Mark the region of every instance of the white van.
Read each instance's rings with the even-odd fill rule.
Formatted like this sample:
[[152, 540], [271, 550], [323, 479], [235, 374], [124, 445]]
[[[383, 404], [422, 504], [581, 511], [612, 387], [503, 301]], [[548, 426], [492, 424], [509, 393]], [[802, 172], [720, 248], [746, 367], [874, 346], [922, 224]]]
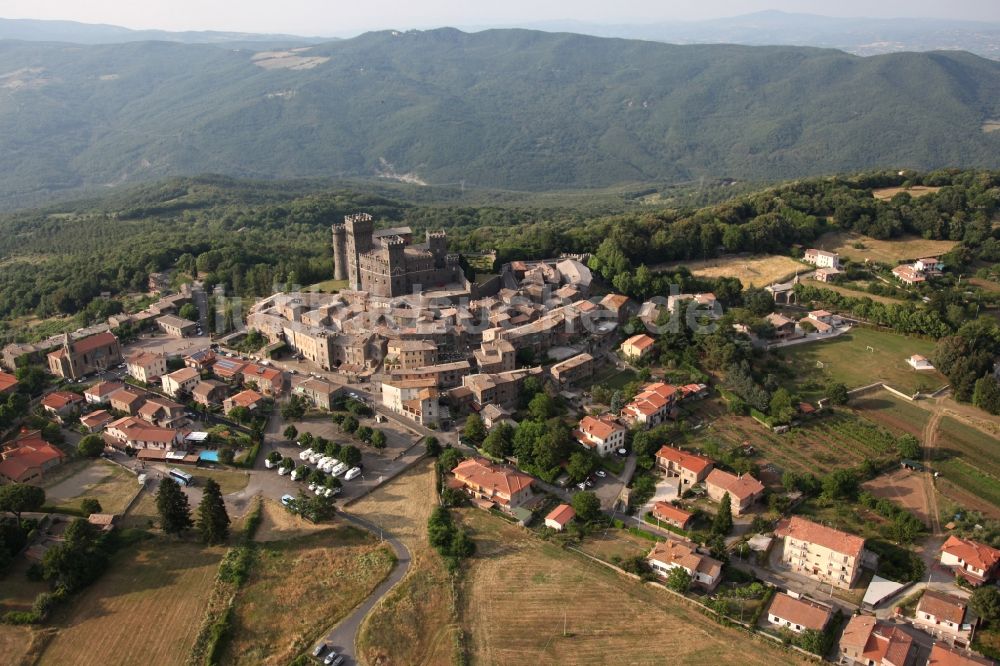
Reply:
[[306, 461], [304, 460], [306, 460], [310, 457], [313, 452], [314, 451], [310, 448], [300, 452], [299, 456], [300, 460]]
[[338, 476], [343, 473], [349, 469], [346, 463], [341, 462], [330, 470], [330, 474], [333, 476]]
[[315, 464], [325, 456], [319, 452], [313, 452], [309, 457], [309, 463]]
[[344, 479], [349, 481], [354, 479], [361, 475], [361, 468], [359, 467], [352, 468], [345, 474]]

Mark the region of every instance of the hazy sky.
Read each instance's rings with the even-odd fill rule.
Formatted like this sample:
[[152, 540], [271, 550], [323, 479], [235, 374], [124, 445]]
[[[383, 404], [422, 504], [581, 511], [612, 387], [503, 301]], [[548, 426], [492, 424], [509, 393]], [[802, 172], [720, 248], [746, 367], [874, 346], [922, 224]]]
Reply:
[[597, 0], [505, 0], [501, 2], [473, 0], [0, 0], [0, 17], [58, 19], [114, 24], [134, 28], [157, 28], [171, 30], [197, 30], [206, 29], [255, 32], [276, 32], [328, 36], [373, 29], [524, 24], [539, 21], [566, 19], [605, 23], [626, 23], [667, 20], [691, 20], [729, 16], [768, 9], [839, 16], [924, 17], [1000, 21], [999, 0], [877, 0], [840, 0], [836, 2], [812, 0]]

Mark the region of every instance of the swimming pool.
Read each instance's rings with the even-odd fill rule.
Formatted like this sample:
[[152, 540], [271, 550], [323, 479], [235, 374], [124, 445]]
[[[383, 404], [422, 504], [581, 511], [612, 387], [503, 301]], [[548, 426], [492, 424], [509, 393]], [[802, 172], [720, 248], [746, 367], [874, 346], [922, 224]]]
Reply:
[[199, 455], [199, 460], [204, 461], [215, 462], [219, 461], [218, 451], [214, 450], [208, 450], [202, 451]]

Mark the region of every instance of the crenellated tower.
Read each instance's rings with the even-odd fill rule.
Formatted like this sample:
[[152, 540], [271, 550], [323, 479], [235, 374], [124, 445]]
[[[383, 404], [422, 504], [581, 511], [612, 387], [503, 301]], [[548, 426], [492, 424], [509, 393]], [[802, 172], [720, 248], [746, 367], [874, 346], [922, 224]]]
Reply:
[[336, 224], [332, 226], [332, 235], [334, 262], [334, 280], [348, 280], [348, 261], [347, 232], [345, 224]]
[[345, 216], [346, 240], [346, 246], [348, 262], [348, 278], [351, 289], [362, 290], [361, 267], [360, 256], [374, 248], [373, 237], [374, 226], [373, 217], [365, 212]]

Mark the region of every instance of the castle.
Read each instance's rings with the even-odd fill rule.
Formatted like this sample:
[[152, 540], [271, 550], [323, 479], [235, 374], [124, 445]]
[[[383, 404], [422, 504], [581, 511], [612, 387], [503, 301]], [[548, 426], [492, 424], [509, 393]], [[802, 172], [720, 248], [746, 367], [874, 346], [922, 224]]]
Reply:
[[372, 215], [362, 213], [346, 216], [343, 224], [333, 225], [334, 279], [349, 281], [349, 288], [381, 297], [395, 297], [409, 294], [416, 290], [428, 290], [463, 281], [458, 255], [448, 254], [446, 234], [442, 231], [426, 233], [426, 243], [417, 245], [412, 244], [412, 231], [407, 227], [375, 231]]

